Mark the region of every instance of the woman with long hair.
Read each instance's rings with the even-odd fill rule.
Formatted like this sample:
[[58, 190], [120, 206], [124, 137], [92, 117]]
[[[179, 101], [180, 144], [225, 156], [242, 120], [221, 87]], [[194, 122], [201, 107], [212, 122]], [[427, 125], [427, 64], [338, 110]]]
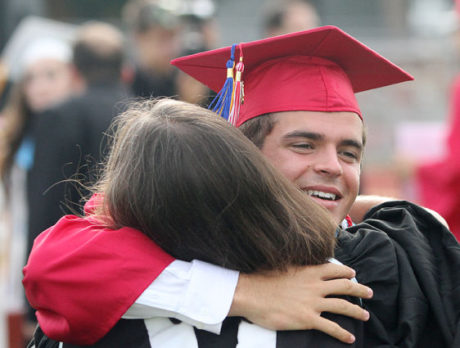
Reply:
[[[87, 218], [114, 230], [128, 228], [140, 231], [173, 257], [187, 261], [198, 259], [245, 273], [260, 271], [287, 271], [288, 266], [299, 266], [325, 263], [333, 254], [336, 227], [326, 212], [286, 179], [265, 159], [257, 148], [239, 130], [209, 111], [187, 103], [165, 99], [158, 101], [146, 101], [133, 105], [117, 119], [115, 133], [109, 156], [100, 181], [89, 203], [92, 212]], [[121, 320], [95, 347], [141, 346], [141, 341], [148, 346], [188, 347], [231, 346], [235, 340], [255, 346], [266, 341], [302, 342], [311, 344], [328, 343], [330, 347], [343, 344], [317, 331], [285, 332], [278, 337], [276, 332], [260, 328], [238, 318], [226, 319], [220, 336], [194, 329], [190, 325], [165, 318], [154, 318], [143, 320]], [[34, 340], [37, 347], [44, 347], [51, 342], [39, 329]], [[349, 328], [356, 333], [355, 320], [345, 319], [350, 323]], [[149, 331], [147, 336], [140, 334]]]

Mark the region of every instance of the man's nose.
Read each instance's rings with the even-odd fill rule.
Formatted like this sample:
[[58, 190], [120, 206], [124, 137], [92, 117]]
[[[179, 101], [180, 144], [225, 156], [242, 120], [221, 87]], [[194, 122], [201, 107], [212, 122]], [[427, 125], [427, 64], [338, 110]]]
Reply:
[[330, 176], [335, 177], [342, 175], [343, 169], [337, 152], [335, 148], [334, 149], [330, 148], [331, 149], [325, 149], [319, 153], [315, 161], [314, 168], [315, 171], [321, 174]]

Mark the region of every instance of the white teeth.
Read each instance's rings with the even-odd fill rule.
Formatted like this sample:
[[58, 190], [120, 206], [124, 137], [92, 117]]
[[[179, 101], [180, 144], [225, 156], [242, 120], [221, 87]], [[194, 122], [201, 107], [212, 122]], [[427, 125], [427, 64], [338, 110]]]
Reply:
[[319, 197], [320, 198], [330, 200], [336, 200], [336, 195], [334, 194], [320, 191], [312, 190], [308, 190], [307, 193], [311, 196]]

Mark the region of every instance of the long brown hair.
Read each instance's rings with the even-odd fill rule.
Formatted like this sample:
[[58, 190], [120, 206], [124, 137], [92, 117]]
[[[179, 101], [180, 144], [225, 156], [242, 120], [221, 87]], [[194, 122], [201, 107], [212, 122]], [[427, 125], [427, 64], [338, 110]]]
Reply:
[[200, 107], [182, 102], [166, 99], [159, 101], [146, 101], [133, 105], [117, 119], [115, 135], [111, 150], [98, 191], [104, 195], [104, 205], [101, 212], [111, 220], [111, 227], [129, 226], [139, 229], [174, 257], [185, 260], [198, 259], [243, 272], [273, 269], [285, 270], [288, 265], [320, 264], [333, 254], [335, 227], [327, 212], [312, 201], [272, 167], [259, 151], [241, 132], [213, 113]]
[[31, 121], [31, 111], [26, 102], [24, 91], [23, 82], [19, 82], [11, 91], [8, 102], [2, 112], [4, 119], [3, 126], [0, 130], [0, 178], [5, 188], [5, 192], [9, 194], [9, 188], [7, 182], [14, 161], [14, 157], [19, 147], [29, 125]]

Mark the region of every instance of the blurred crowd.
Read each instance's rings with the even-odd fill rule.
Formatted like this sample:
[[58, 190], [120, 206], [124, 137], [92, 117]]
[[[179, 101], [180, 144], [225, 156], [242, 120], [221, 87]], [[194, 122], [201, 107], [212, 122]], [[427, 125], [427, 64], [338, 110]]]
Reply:
[[[215, 94], [192, 78], [172, 67], [169, 62], [174, 58], [218, 47], [220, 43], [219, 32], [215, 16], [217, 5], [211, 1], [128, 0], [120, 14], [122, 28], [107, 23], [94, 21], [76, 24], [59, 23], [45, 18], [26, 18], [19, 25], [10, 42], [5, 47], [0, 67], [0, 284], [0, 346], [21, 347], [30, 337], [35, 325], [33, 311], [27, 307], [21, 284], [22, 270], [35, 237], [66, 213], [81, 212], [81, 201], [97, 175], [97, 167], [104, 155], [105, 145], [110, 138], [112, 120], [132, 98], [170, 97], [205, 106]], [[403, 180], [409, 176], [419, 181], [419, 200], [442, 213], [458, 238], [460, 231], [456, 223], [460, 194], [458, 175], [460, 169], [458, 133], [460, 125], [460, 85], [457, 81], [452, 93], [451, 126], [446, 155], [430, 164], [414, 163], [406, 158], [397, 161]], [[266, 7], [262, 34], [267, 37], [312, 28], [320, 25], [320, 19], [313, 5], [302, 0], [285, 1], [279, 0]], [[66, 26], [65, 35], [61, 29], [62, 25]], [[449, 196], [447, 203], [442, 199]]]

